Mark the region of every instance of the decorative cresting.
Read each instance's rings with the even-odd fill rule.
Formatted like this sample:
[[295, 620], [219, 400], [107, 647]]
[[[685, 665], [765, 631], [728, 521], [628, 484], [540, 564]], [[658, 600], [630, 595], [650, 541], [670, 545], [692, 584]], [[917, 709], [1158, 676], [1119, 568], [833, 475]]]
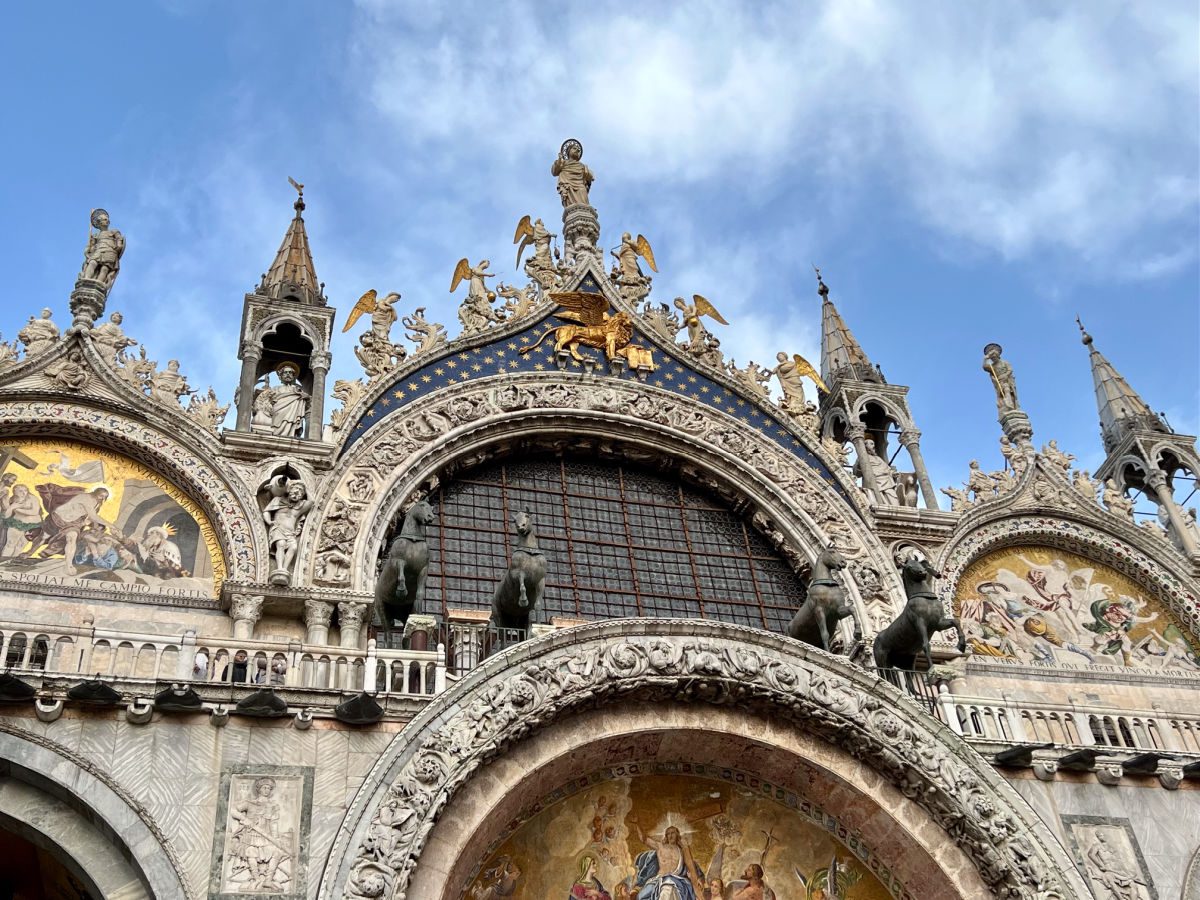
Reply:
[[[636, 444], [655, 454], [668, 454], [691, 464], [699, 474], [707, 470], [759, 505], [761, 514], [754, 524], [795, 563], [808, 562], [833, 541], [848, 560], [857, 580], [865, 567], [875, 570], [898, 598], [902, 591], [892, 563], [856, 509], [834, 492], [824, 478], [794, 455], [750, 429], [734, 416], [716, 412], [699, 402], [649, 386], [604, 379], [566, 381], [557, 373], [531, 373], [460, 384], [419, 403], [395, 411], [338, 463], [318, 498], [320, 531], [307, 533], [301, 566], [315, 582], [369, 591], [375, 562], [388, 525], [414, 493], [452, 461], [468, 458], [494, 443], [547, 434], [583, 435]], [[329, 559], [348, 560], [348, 566], [330, 566]]]
[[626, 620], [562, 630], [494, 657], [432, 703], [395, 738], [357, 795], [331, 852], [318, 895], [322, 900], [372, 900], [383, 897], [403, 900], [431, 830], [454, 794], [489, 760], [526, 735], [583, 706], [594, 707], [630, 699], [734, 706], [785, 720], [836, 745], [873, 767], [909, 798], [926, 809], [973, 861], [995, 897], [1061, 900], [1091, 896], [1067, 853], [1048, 827], [984, 759], [902, 693], [842, 659], [770, 633], [729, 625], [687, 620]]
[[247, 512], [241, 498], [253, 496], [253, 491], [194, 447], [190, 447], [150, 424], [114, 411], [64, 400], [0, 400], [0, 420], [8, 437], [68, 437], [73, 440], [93, 443], [120, 451], [145, 464], [176, 484], [199, 503], [216, 529], [225, 558], [227, 578], [233, 581], [257, 581], [258, 560], [267, 558], [264, 529]]
[[[1200, 601], [1196, 585], [1183, 574], [1148, 555], [1129, 541], [1080, 521], [1048, 515], [1014, 515], [1010, 513], [989, 522], [974, 522], [970, 530], [945, 546], [938, 567], [944, 574], [940, 584], [944, 600], [949, 604], [959, 579], [970, 564], [991, 551], [1009, 546], [1035, 544], [1064, 549], [1105, 564], [1157, 594], [1196, 638], [1200, 641]], [[1134, 533], [1144, 543], [1153, 539]]]

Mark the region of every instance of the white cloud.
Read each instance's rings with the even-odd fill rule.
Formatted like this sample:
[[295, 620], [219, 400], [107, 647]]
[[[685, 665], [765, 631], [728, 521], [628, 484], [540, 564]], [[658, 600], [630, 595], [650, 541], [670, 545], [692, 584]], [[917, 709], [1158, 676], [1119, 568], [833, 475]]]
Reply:
[[493, 186], [530, 156], [549, 157], [561, 138], [575, 133], [604, 165], [597, 182], [636, 187], [651, 195], [663, 185], [718, 180], [754, 196], [799, 173], [818, 172], [822, 193], [836, 194], [866, 180], [883, 180], [918, 221], [954, 238], [1014, 260], [1046, 248], [1065, 252], [1108, 274], [1152, 271], [1145, 264], [1164, 253], [1145, 232], [1194, 220], [1197, 212], [1197, 14], [1194, 4], [1155, 4], [1154, 11], [1101, 4], [1048, 8], [1040, 4], [908, 4], [862, 0], [813, 5], [706, 3], [651, 9], [606, 3], [574, 4], [553, 14], [539, 4], [421, 6], [360, 2], [359, 48], [368, 60], [366, 96], [399, 136], [442, 157], [445, 166], [487, 155]]

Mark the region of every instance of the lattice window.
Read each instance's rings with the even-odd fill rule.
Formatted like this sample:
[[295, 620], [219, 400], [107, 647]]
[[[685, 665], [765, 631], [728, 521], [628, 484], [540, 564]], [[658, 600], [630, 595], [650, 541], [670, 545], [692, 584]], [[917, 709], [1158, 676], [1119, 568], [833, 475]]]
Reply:
[[539, 618], [562, 616], [592, 619], [634, 616], [708, 618], [782, 631], [804, 593], [799, 579], [771, 545], [738, 515], [699, 491], [664, 477], [624, 465], [555, 459], [507, 460], [464, 473], [429, 497], [438, 515], [428, 534], [431, 556], [426, 596], [427, 610], [445, 615], [450, 608], [489, 609], [494, 588], [506, 568], [512, 547], [512, 514], [526, 508], [531, 513], [548, 566], [545, 596]]

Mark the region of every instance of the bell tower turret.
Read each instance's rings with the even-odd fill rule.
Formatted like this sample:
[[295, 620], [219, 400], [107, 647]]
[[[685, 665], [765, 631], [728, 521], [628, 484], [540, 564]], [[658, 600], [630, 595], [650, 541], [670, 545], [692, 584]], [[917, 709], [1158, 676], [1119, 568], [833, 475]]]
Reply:
[[272, 264], [256, 288], [245, 296], [239, 353], [242, 365], [237, 398], [237, 416], [235, 430], [284, 438], [321, 441], [326, 377], [331, 363], [330, 344], [336, 310], [328, 306], [322, 283], [318, 282], [303, 217], [305, 207], [302, 185], [289, 178], [298, 195], [294, 205], [295, 213]]

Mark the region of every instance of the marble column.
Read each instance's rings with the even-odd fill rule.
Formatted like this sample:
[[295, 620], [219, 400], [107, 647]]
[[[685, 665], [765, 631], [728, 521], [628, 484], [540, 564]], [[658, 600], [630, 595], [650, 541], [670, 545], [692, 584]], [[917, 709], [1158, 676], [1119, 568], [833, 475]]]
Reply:
[[913, 429], [901, 430], [900, 441], [909, 453], [927, 509], [936, 510], [940, 508], [937, 501], [935, 492], [919, 447], [920, 431]]
[[233, 620], [233, 639], [252, 639], [256, 623], [260, 620], [265, 597], [261, 595], [233, 594], [231, 600], [230, 614]]
[[1158, 469], [1153, 469], [1145, 476], [1145, 485], [1152, 492], [1157, 503], [1167, 516], [1171, 532], [1169, 536], [1178, 548], [1187, 556], [1194, 556], [1198, 553], [1195, 537], [1185, 520], [1183, 512], [1175, 502], [1170, 489], [1165, 473]]
[[340, 647], [348, 649], [360, 649], [361, 632], [367, 607], [366, 603], [347, 601], [342, 601], [337, 604], [340, 627]]
[[253, 410], [254, 390], [257, 379], [257, 370], [263, 350], [261, 342], [255, 341], [245, 341], [242, 348], [242, 364], [238, 392], [237, 415], [235, 429], [240, 432], [249, 432]]
[[305, 622], [307, 629], [306, 642], [310, 644], [327, 645], [329, 627], [334, 607], [332, 603], [316, 600], [305, 600]]
[[327, 352], [313, 352], [309, 362], [313, 372], [313, 381], [305, 434], [306, 439], [321, 441], [323, 434], [323, 416], [326, 388], [326, 379], [331, 361], [331, 355]]

